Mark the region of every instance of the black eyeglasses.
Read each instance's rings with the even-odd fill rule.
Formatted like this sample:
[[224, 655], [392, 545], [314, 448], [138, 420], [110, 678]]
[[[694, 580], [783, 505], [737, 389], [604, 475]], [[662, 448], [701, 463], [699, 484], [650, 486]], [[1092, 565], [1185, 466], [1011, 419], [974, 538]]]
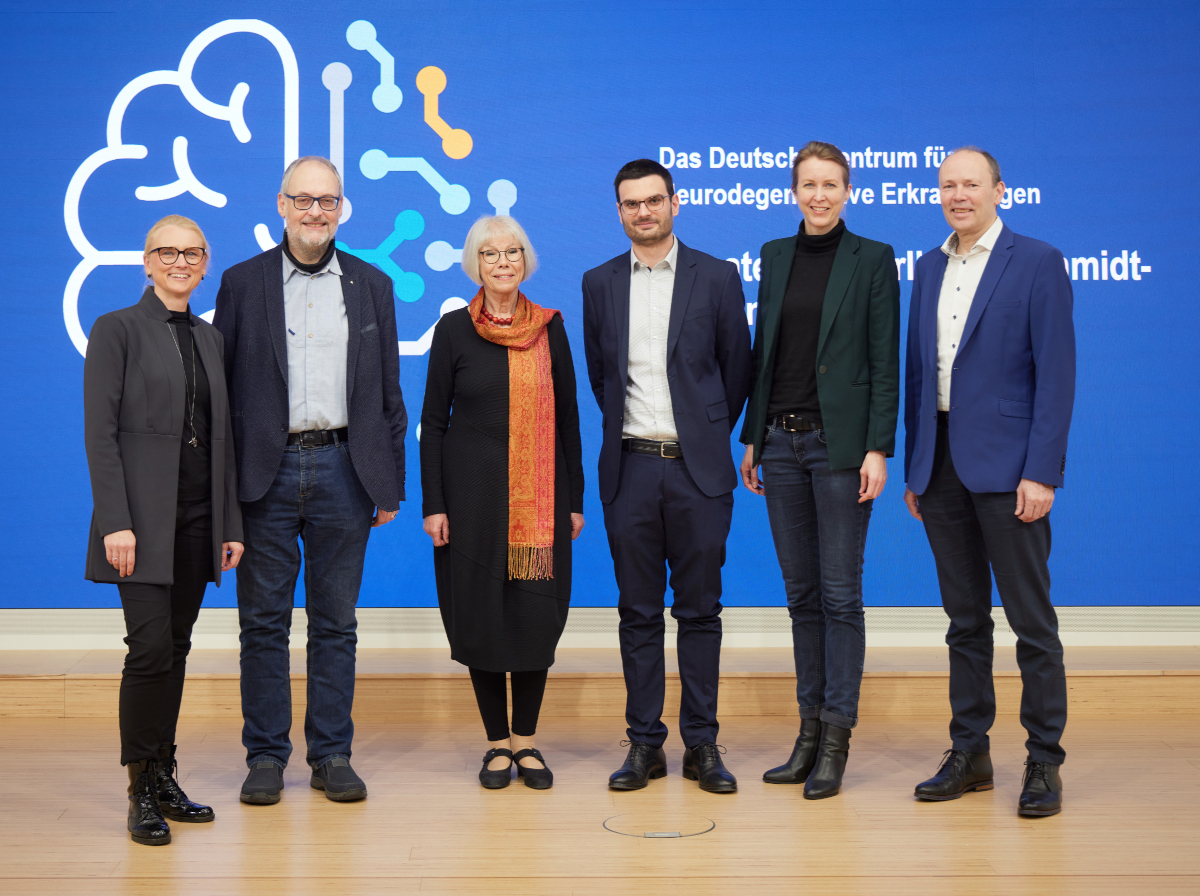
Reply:
[[[508, 261], [513, 262], [521, 259], [524, 251], [523, 247], [511, 247], [502, 252]], [[497, 262], [501, 254], [500, 250], [491, 249], [479, 251], [486, 263], [493, 264]]]
[[325, 211], [332, 211], [337, 209], [340, 203], [342, 197], [332, 197], [328, 196], [318, 197], [303, 195], [282, 194], [287, 198], [291, 199], [296, 209], [304, 211], [312, 208], [314, 202], [318, 203], [320, 208]]
[[199, 247], [186, 248], [182, 250], [172, 247], [162, 247], [150, 250], [147, 254], [157, 254], [164, 265], [171, 265], [176, 262], [181, 253], [186, 263], [190, 265], [197, 265], [206, 257], [206, 249]]
[[638, 213], [640, 206], [644, 203], [649, 211], [657, 211], [662, 209], [668, 197], [660, 194], [650, 197], [644, 200], [635, 200], [631, 199], [620, 201], [619, 204], [623, 210], [627, 215], [634, 215]]

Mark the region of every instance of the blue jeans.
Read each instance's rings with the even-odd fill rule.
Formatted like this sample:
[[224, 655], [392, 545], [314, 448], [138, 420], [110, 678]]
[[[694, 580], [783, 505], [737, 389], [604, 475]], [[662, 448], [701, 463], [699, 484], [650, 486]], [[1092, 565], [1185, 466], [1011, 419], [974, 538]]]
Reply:
[[873, 501], [858, 503], [860, 480], [859, 469], [831, 470], [823, 431], [793, 432], [768, 427], [762, 451], [761, 461], [768, 516], [784, 582], [792, 628], [799, 714], [802, 719], [819, 719], [837, 727], [855, 728], [865, 652], [865, 631], [862, 591], [862, 575], [866, 536]]
[[354, 472], [345, 443], [314, 448], [286, 447], [273, 484], [259, 501], [243, 503], [245, 551], [236, 575], [241, 633], [241, 692], [247, 762], [272, 761], [285, 768], [291, 755], [290, 732], [292, 721], [288, 640], [301, 554], [297, 539], [303, 542], [306, 601], [308, 618], [306, 739], [308, 764], [315, 768], [333, 758], [350, 758], [353, 733], [352, 710], [355, 683], [356, 609], [374, 506]]

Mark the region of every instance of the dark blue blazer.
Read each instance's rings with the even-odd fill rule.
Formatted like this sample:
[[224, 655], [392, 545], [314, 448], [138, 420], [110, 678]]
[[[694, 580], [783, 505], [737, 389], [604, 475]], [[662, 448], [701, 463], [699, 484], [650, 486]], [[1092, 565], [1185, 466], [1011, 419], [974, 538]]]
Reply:
[[[289, 428], [288, 374], [281, 246], [225, 270], [217, 297], [214, 324], [224, 337], [224, 358], [240, 482], [239, 497], [242, 502], [259, 500], [273, 483], [284, 451]], [[399, 382], [398, 345], [392, 279], [368, 264], [340, 250], [336, 253], [342, 272], [342, 291], [348, 319], [347, 389], [349, 455], [362, 486], [380, 509], [394, 512], [404, 498], [406, 413]]]
[[[731, 453], [730, 435], [741, 414], [751, 385], [751, 344], [739, 269], [730, 263], [691, 249], [680, 242], [668, 329], [667, 368], [676, 429], [687, 470], [701, 491], [712, 498], [735, 490], [738, 480]], [[631, 257], [628, 251], [586, 273], [582, 281], [585, 351], [590, 382], [603, 416], [603, 438], [599, 462], [599, 486], [602, 502], [611, 503], [617, 492], [628, 368]]]
[[[955, 469], [964, 485], [973, 492], [1012, 492], [1023, 478], [1060, 488], [1063, 484], [1068, 435], [1075, 389], [1075, 340], [1072, 316], [1073, 294], [1061, 251], [1044, 242], [1016, 234], [1004, 225], [992, 251], [972, 303], [953, 365], [948, 436]], [[939, 247], [924, 254], [916, 264], [910, 308], [907, 348], [905, 413], [906, 437], [905, 472], [908, 488], [919, 495], [926, 491], [932, 472], [937, 428], [937, 307], [948, 257]]]

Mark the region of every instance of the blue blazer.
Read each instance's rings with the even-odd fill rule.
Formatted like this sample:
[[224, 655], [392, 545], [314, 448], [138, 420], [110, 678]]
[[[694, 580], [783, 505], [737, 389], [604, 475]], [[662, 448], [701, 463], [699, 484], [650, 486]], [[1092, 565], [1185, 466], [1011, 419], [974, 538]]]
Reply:
[[[274, 481], [286, 444], [289, 427], [288, 375], [281, 247], [276, 247], [226, 270], [216, 300], [214, 324], [224, 337], [224, 358], [239, 476], [239, 499], [244, 502], [259, 500]], [[399, 382], [398, 346], [392, 280], [374, 267], [338, 249], [337, 256], [342, 272], [342, 291], [348, 319], [347, 389], [349, 454], [359, 481], [380, 510], [395, 511], [404, 498], [406, 413]]]
[[[951, 384], [949, 438], [955, 469], [964, 485], [972, 492], [1012, 492], [1023, 478], [1060, 488], [1063, 484], [1068, 435], [1075, 389], [1075, 340], [1072, 316], [1073, 294], [1061, 251], [1044, 242], [1016, 234], [1004, 225], [992, 251], [972, 303], [954, 362]], [[940, 247], [924, 254], [915, 266], [908, 326], [905, 411], [906, 439], [905, 472], [908, 488], [920, 496], [927, 488], [932, 473], [937, 427], [937, 307], [948, 258]]]
[[[700, 490], [712, 498], [735, 490], [738, 480], [731, 453], [730, 436], [749, 394], [751, 375], [751, 345], [740, 275], [737, 266], [679, 244], [668, 331], [667, 368], [676, 429], [686, 468]], [[611, 503], [617, 493], [628, 370], [631, 257], [628, 251], [584, 274], [582, 285], [586, 360], [591, 385], [603, 416], [603, 434], [598, 473], [600, 495], [603, 503]]]

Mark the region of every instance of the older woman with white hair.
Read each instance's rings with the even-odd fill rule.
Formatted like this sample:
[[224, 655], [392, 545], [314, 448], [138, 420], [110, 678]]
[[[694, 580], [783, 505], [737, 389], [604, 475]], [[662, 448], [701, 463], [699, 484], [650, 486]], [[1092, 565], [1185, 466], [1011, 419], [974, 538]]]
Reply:
[[[533, 741], [548, 673], [567, 617], [571, 584], [571, 543], [582, 531], [584, 482], [574, 366], [560, 312], [535, 305], [519, 289], [537, 267], [536, 255], [522, 227], [510, 216], [485, 216], [474, 224], [465, 241], [461, 268], [481, 287], [468, 307], [444, 315], [436, 327], [430, 352], [420, 436], [424, 529], [432, 538], [439, 605], [454, 660], [468, 666], [489, 743], [479, 778], [484, 787], [497, 790], [510, 784], [513, 764], [530, 789], [548, 789], [554, 778]], [[506, 674], [511, 672], [513, 712], [510, 734]]]

